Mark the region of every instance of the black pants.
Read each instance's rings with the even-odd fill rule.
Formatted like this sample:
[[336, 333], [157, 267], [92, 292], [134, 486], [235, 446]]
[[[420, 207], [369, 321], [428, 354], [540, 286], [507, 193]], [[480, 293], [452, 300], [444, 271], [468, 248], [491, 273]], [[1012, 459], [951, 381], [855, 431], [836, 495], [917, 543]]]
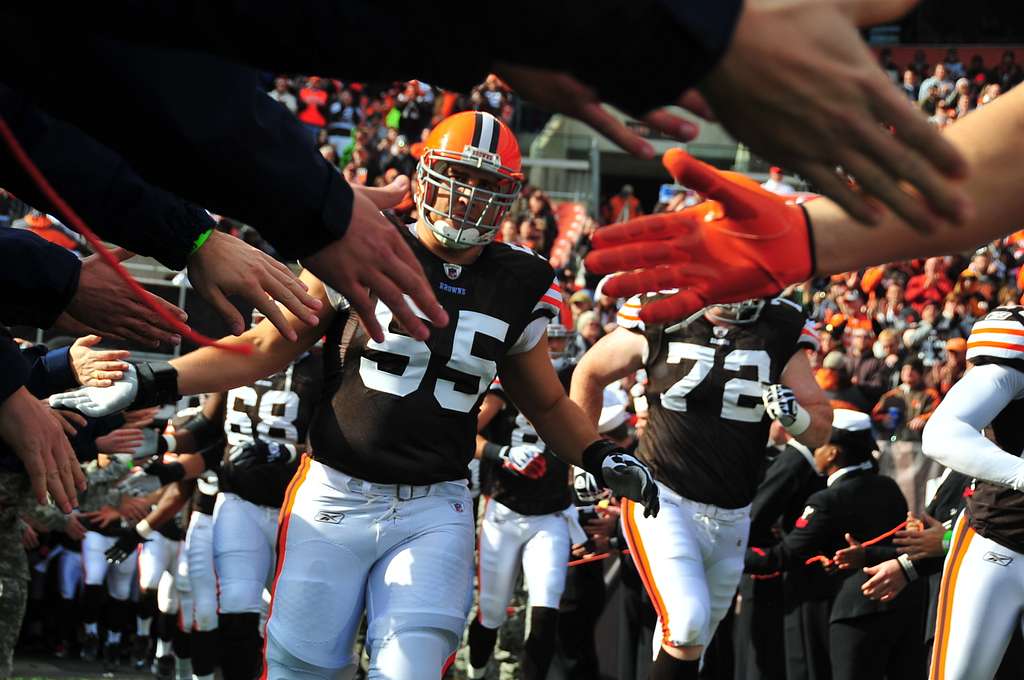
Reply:
[[807, 600], [790, 606], [784, 615], [784, 639], [786, 676], [787, 680], [830, 680], [832, 676], [831, 671], [829, 634], [829, 621], [831, 606], [831, 599]]
[[735, 660], [734, 679], [739, 680], [786, 680], [783, 623], [783, 585], [781, 577], [768, 580], [755, 580], [745, 574], [740, 582], [738, 612], [734, 620], [733, 637]]
[[603, 562], [599, 561], [574, 567], [569, 570], [559, 612], [559, 650], [565, 666], [566, 676], [569, 680], [593, 680], [600, 677], [595, 638], [595, 627], [605, 604], [605, 589], [603, 571]]
[[910, 605], [901, 608], [832, 623], [830, 627], [831, 663], [833, 680], [924, 680], [927, 672], [925, 653], [917, 640], [923, 621], [923, 611]]
[[620, 567], [620, 611], [618, 669], [618, 678], [648, 678], [653, 656], [652, 644], [657, 615], [631, 558], [627, 555], [622, 555]]

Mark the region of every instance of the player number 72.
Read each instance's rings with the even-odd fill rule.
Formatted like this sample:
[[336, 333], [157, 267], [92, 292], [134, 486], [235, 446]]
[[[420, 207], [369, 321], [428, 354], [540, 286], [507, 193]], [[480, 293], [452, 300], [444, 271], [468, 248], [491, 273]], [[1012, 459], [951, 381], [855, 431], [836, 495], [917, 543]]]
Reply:
[[[757, 381], [738, 377], [726, 381], [723, 387], [721, 417], [730, 420], [746, 422], [758, 422], [764, 417], [764, 407], [761, 399], [762, 389], [761, 384], [770, 381], [771, 356], [765, 350], [734, 349], [724, 357], [723, 367], [726, 371], [738, 373], [745, 366], [755, 367], [757, 374]], [[667, 364], [678, 364], [685, 360], [694, 361], [693, 366], [687, 374], [661, 395], [662, 406], [675, 411], [687, 412], [687, 396], [703, 382], [714, 367], [716, 349], [691, 343], [669, 342]], [[742, 405], [739, 398], [745, 395], [752, 398], [748, 400], [749, 405]]]

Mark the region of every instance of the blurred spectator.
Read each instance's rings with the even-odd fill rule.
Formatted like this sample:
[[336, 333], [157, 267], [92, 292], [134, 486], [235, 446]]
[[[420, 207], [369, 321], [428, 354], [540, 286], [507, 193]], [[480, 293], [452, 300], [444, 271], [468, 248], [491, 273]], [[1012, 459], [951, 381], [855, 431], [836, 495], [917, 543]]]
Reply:
[[886, 47], [881, 50], [880, 55], [880, 65], [882, 69], [894, 84], [899, 83], [900, 70], [893, 60], [891, 50], [890, 48]]
[[915, 71], [920, 77], [925, 77], [923, 76], [931, 70], [927, 60], [926, 54], [922, 48], [915, 51], [913, 60], [909, 67]]
[[314, 76], [307, 79], [306, 84], [299, 92], [299, 99], [303, 107], [298, 114], [299, 120], [303, 122], [315, 138], [326, 125], [326, 114], [328, 98], [328, 93], [326, 89], [326, 84], [321, 78]]
[[853, 384], [846, 366], [846, 358], [840, 351], [832, 351], [825, 356], [820, 369], [816, 372], [815, 377], [819, 385], [828, 397], [833, 408], [845, 408], [867, 413], [872, 405], [859, 387]]
[[935, 390], [926, 386], [924, 380], [925, 369], [921, 361], [916, 358], [904, 362], [900, 372], [900, 384], [882, 395], [872, 410], [872, 418], [878, 428], [896, 441], [909, 441], [920, 442], [923, 428], [941, 400], [939, 393]]
[[277, 76], [274, 82], [274, 89], [267, 94], [290, 110], [293, 115], [298, 113], [298, 103], [296, 97], [290, 92], [288, 80], [285, 76]]
[[574, 323], [578, 322], [580, 315], [593, 309], [593, 299], [589, 291], [585, 290], [578, 290], [570, 296], [569, 300], [570, 310], [574, 319]]
[[950, 389], [963, 375], [966, 370], [966, 361], [967, 341], [963, 338], [950, 338], [945, 344], [945, 358], [941, 363], [937, 363], [928, 370], [925, 377], [925, 384], [929, 387], [935, 389], [943, 398]]
[[629, 184], [624, 184], [617, 195], [610, 198], [607, 205], [606, 218], [606, 223], [615, 223], [624, 222], [644, 214], [641, 204], [634, 194], [633, 186]]
[[874, 356], [873, 349], [874, 336], [870, 330], [863, 328], [855, 328], [849, 332], [850, 342], [848, 350], [844, 359], [847, 372], [850, 377], [851, 383], [859, 387], [869, 402], [875, 401], [889, 386], [885, 381], [888, 374], [883, 368], [882, 360]]
[[922, 361], [925, 366], [931, 366], [939, 362], [943, 355], [946, 338], [939, 332], [938, 323], [941, 317], [939, 304], [932, 302], [927, 302], [922, 309], [920, 321], [910, 327], [903, 335], [903, 343], [909, 356], [915, 356]]
[[964, 66], [960, 59], [957, 47], [950, 47], [947, 52], [944, 62], [945, 68], [950, 78], [955, 79], [963, 78], [966, 73]]
[[546, 243], [553, 244], [558, 234], [557, 220], [556, 220], [551, 202], [547, 195], [541, 189], [534, 189], [529, 195], [527, 201], [527, 209], [529, 216], [533, 218], [536, 226], [542, 231]]
[[941, 257], [931, 257], [926, 260], [923, 273], [914, 276], [908, 281], [905, 293], [905, 299], [912, 305], [914, 309], [920, 312], [926, 302], [942, 303], [948, 293], [952, 291], [953, 286], [944, 271], [944, 263]]
[[762, 183], [761, 187], [773, 193], [780, 195], [790, 195], [795, 193], [794, 187], [785, 182], [781, 168], [777, 166], [772, 166], [769, 171], [769, 179]]
[[617, 298], [611, 297], [603, 293], [603, 286], [604, 280], [602, 280], [595, 290], [595, 296], [596, 304], [593, 309], [597, 313], [599, 322], [607, 333], [610, 329], [617, 325], [616, 320], [621, 301]]
[[500, 118], [504, 117], [504, 107], [509, 104], [510, 88], [495, 74], [489, 74], [483, 83], [473, 90], [471, 97], [475, 109], [488, 112]]
[[872, 351], [875, 357], [881, 361], [880, 369], [880, 383], [886, 391], [896, 385], [899, 368], [903, 361], [899, 335], [893, 328], [886, 328], [879, 332], [877, 340], [873, 346]]
[[339, 153], [349, 145], [353, 131], [363, 119], [363, 111], [354, 100], [351, 92], [343, 88], [336, 97], [332, 99], [328, 107], [328, 114], [327, 131], [330, 142]]
[[990, 103], [1000, 95], [1003, 89], [1000, 83], [989, 83], [983, 89], [978, 99], [977, 106], [979, 108]]
[[965, 97], [969, 105], [971, 98], [971, 85], [969, 79], [962, 77], [956, 81], [953, 91], [945, 98], [944, 102], [947, 107], [957, 108], [961, 98]]
[[501, 223], [500, 234], [500, 240], [505, 243], [511, 244], [518, 243], [518, 225], [515, 219], [507, 216]]
[[989, 81], [1001, 87], [1002, 90], [1008, 90], [1021, 82], [1024, 78], [1024, 72], [1019, 64], [1015, 61], [1015, 54], [1012, 50], [1008, 50], [1003, 53], [1000, 64], [993, 69], [989, 77]]
[[966, 72], [966, 77], [973, 83], [978, 84], [980, 79], [981, 84], [985, 82], [987, 77], [987, 73], [982, 56], [979, 54], [974, 54], [971, 58], [968, 68]]
[[604, 330], [599, 321], [596, 311], [589, 310], [580, 313], [576, 320], [576, 328], [578, 337], [582, 339], [586, 349], [592, 347], [604, 334]]
[[934, 88], [940, 98], [944, 98], [953, 90], [954, 86], [953, 82], [949, 78], [945, 65], [940, 63], [935, 66], [933, 75], [923, 81], [920, 88], [919, 101], [923, 101], [930, 91]]
[[918, 94], [920, 86], [920, 77], [916, 71], [911, 68], [906, 68], [903, 73], [902, 88], [910, 100], [916, 103], [918, 102]]
[[888, 285], [884, 298], [872, 301], [869, 305], [869, 313], [875, 326], [902, 331], [917, 318], [916, 312], [906, 304], [904, 297], [904, 287], [898, 283], [894, 282]]

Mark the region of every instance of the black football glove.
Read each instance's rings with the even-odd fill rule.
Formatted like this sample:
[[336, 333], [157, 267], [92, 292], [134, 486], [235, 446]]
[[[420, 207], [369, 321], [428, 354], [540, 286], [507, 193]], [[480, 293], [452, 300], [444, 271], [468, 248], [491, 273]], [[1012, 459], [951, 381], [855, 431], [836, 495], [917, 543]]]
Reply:
[[600, 485], [608, 488], [617, 496], [628, 498], [644, 505], [644, 517], [656, 516], [660, 508], [659, 490], [648, 467], [638, 459], [607, 440], [598, 440], [591, 444], [583, 453], [583, 467], [594, 476]]
[[108, 562], [114, 565], [119, 564], [130, 556], [140, 544], [147, 541], [133, 528], [124, 531], [119, 537], [116, 543], [109, 548], [105, 553], [106, 558]]
[[185, 475], [185, 470], [182, 464], [177, 461], [165, 464], [161, 460], [162, 456], [156, 456], [153, 461], [146, 465], [143, 469], [146, 474], [154, 476], [158, 478], [162, 486], [182, 480]]

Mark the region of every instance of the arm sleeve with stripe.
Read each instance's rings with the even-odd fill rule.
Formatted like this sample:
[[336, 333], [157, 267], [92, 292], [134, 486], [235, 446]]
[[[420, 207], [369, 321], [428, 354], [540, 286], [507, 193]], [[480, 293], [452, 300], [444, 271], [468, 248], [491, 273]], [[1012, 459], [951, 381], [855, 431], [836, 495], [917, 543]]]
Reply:
[[922, 443], [924, 454], [960, 473], [1024, 492], [1024, 459], [1004, 450], [983, 435], [981, 431], [1014, 399], [1024, 398], [1024, 373], [1004, 365], [988, 364], [972, 368], [957, 382], [937, 408], [924, 429]]

